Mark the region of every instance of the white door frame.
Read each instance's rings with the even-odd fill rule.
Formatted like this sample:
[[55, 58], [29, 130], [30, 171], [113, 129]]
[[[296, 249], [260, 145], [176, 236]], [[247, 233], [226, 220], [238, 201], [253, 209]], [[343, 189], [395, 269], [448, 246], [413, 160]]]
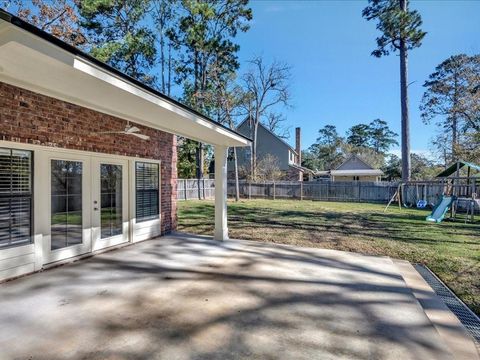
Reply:
[[[48, 226], [48, 232], [43, 235], [43, 264], [47, 264], [58, 261], [92, 252], [91, 232], [91, 157], [87, 155], [72, 153], [62, 153], [45, 151], [42, 157], [44, 159], [42, 168], [47, 170], [43, 177], [46, 181], [42, 190], [38, 189], [44, 198], [42, 203], [46, 206], [44, 209]], [[61, 160], [82, 162], [82, 244], [74, 245], [59, 249], [51, 250], [51, 160]]]
[[[128, 242], [130, 238], [129, 233], [129, 190], [129, 162], [125, 159], [116, 159], [108, 157], [98, 157], [96, 156], [91, 158], [92, 185], [91, 189], [92, 199], [91, 203], [92, 211], [92, 251], [95, 251]], [[122, 234], [104, 239], [101, 238], [101, 193], [100, 170], [101, 164], [109, 164], [122, 166]]]

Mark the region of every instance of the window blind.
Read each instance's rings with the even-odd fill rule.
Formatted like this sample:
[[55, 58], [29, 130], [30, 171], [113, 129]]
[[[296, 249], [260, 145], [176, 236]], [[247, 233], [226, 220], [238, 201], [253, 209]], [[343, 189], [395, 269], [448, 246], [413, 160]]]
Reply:
[[23, 150], [0, 148], [0, 248], [4, 247], [24, 245], [30, 243], [32, 239], [32, 193], [32, 152]]
[[159, 217], [159, 164], [143, 162], [136, 162], [135, 174], [136, 194], [136, 221], [139, 222], [154, 219]]

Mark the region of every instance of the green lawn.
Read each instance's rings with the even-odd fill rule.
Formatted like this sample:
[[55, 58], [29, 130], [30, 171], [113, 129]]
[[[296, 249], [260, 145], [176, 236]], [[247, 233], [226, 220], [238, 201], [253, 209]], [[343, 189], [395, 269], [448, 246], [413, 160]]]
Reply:
[[[229, 202], [228, 214], [230, 237], [235, 238], [310, 247], [318, 247], [358, 252], [366, 254], [385, 255], [427, 265], [469, 306], [480, 315], [480, 224], [465, 224], [461, 222], [444, 222], [440, 224], [429, 223], [424, 220], [429, 212], [415, 209], [399, 209], [393, 205], [383, 214], [384, 205], [370, 204], [300, 201], [288, 200], [245, 200], [237, 203]], [[214, 223], [214, 206], [212, 201], [188, 201], [179, 203], [179, 231], [212, 235]]]

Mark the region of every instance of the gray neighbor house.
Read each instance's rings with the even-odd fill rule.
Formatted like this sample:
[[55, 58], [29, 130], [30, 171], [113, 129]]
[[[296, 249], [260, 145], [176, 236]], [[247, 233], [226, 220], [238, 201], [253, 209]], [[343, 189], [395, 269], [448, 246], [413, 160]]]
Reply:
[[[284, 174], [282, 180], [289, 181], [303, 181], [304, 177], [308, 179], [312, 178], [314, 171], [301, 166], [301, 130], [298, 126], [295, 130], [295, 149], [285, 141], [260, 123], [257, 132], [257, 159], [260, 160], [267, 155], [272, 155], [277, 159], [279, 168]], [[248, 168], [250, 165], [251, 150], [248, 146], [244, 148], [237, 148], [237, 160], [239, 168]], [[253, 131], [253, 123], [247, 118], [237, 126], [237, 132], [243, 135], [251, 138]], [[229, 161], [228, 166], [229, 174], [234, 171], [233, 161]]]

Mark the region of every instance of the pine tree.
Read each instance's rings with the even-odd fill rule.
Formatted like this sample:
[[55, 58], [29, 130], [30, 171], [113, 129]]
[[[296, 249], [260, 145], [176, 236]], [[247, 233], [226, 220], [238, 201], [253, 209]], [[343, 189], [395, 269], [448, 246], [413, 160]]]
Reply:
[[78, 3], [81, 17], [81, 25], [88, 30], [91, 45], [88, 49], [93, 56], [136, 79], [149, 84], [154, 83], [154, 77], [149, 73], [156, 60], [155, 38], [152, 30], [144, 21], [150, 4], [150, 0], [83, 0]]
[[353, 126], [347, 131], [347, 135], [346, 142], [351, 145], [357, 147], [366, 147], [369, 145], [370, 137], [370, 129], [369, 125], [365, 124], [358, 124]]
[[375, 119], [368, 125], [369, 131], [369, 145], [375, 152], [384, 154], [389, 151], [392, 145], [398, 145], [396, 138], [399, 135], [391, 130], [390, 129], [386, 121], [379, 119]]
[[[239, 66], [236, 54], [240, 47], [232, 41], [239, 31], [246, 31], [250, 28], [248, 23], [252, 17], [252, 12], [248, 6], [248, 0], [225, 0], [213, 2], [201, 0], [196, 1], [182, 0], [181, 5], [179, 25], [169, 32], [170, 39], [179, 53], [176, 70], [176, 82], [182, 84], [184, 89], [184, 101], [196, 109], [208, 115], [212, 110], [213, 105], [206, 102], [207, 92], [212, 90], [212, 80], [214, 72], [230, 73], [236, 71]], [[203, 178], [204, 155], [203, 144], [199, 143], [197, 150], [197, 178]]]
[[[450, 141], [450, 148], [447, 157], [449, 161], [457, 160], [461, 154], [466, 141], [471, 141], [471, 136], [464, 136], [471, 131], [480, 133], [480, 92], [475, 91], [480, 81], [480, 55], [469, 56], [461, 54], [450, 57], [437, 66], [435, 70], [424, 84], [425, 90], [420, 108], [424, 123], [430, 123], [434, 118], [442, 133], [439, 137]], [[444, 149], [445, 143], [437, 142], [437, 147]]]
[[402, 161], [402, 178], [405, 182], [410, 179], [411, 170], [410, 157], [410, 131], [408, 101], [408, 51], [415, 48], [419, 47], [426, 33], [420, 29], [422, 22], [420, 14], [415, 10], [409, 10], [408, 6], [409, 0], [369, 0], [369, 5], [363, 10], [362, 15], [368, 20], [377, 20], [377, 29], [381, 32], [381, 36], [376, 38], [377, 48], [372, 53], [373, 56], [380, 57], [388, 55], [391, 51], [396, 52], [398, 51], [400, 56], [400, 79], [401, 101], [401, 117]]

